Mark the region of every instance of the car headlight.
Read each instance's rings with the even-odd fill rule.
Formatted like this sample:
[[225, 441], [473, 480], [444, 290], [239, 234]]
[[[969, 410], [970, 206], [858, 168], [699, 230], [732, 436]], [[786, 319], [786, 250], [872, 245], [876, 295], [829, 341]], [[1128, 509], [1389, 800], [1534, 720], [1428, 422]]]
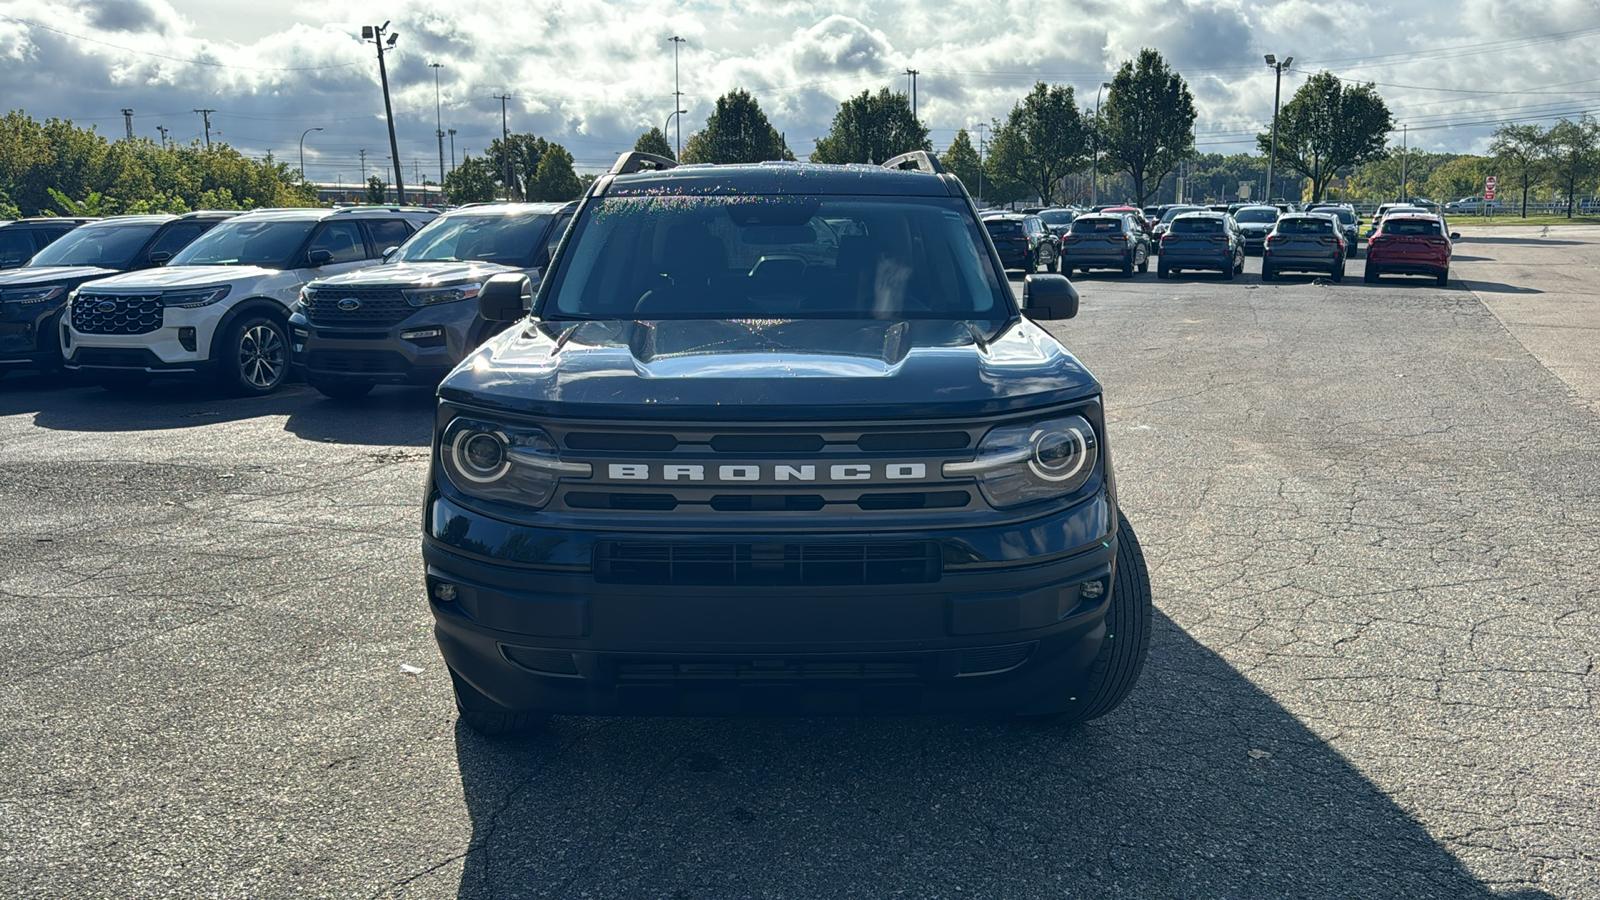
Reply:
[[0, 300], [17, 303], [23, 305], [31, 305], [50, 301], [62, 295], [66, 290], [65, 285], [48, 285], [39, 287], [31, 287], [0, 292]]
[[166, 292], [162, 293], [161, 302], [164, 307], [197, 308], [212, 304], [226, 297], [231, 290], [231, 286], [223, 286], [184, 291]]
[[475, 282], [403, 290], [403, 294], [410, 305], [417, 307], [462, 301], [477, 298], [482, 285]]
[[996, 508], [1007, 508], [1070, 495], [1084, 486], [1095, 473], [1098, 460], [1098, 440], [1094, 429], [1085, 418], [1075, 415], [1028, 424], [998, 427], [992, 430], [980, 442], [975, 460], [945, 463], [942, 472], [947, 477], [974, 476], [987, 501]]
[[466, 418], [456, 418], [449, 423], [440, 438], [438, 448], [441, 465], [451, 485], [470, 496], [538, 509], [547, 505], [558, 482], [563, 478], [588, 478], [592, 476], [592, 465], [561, 460], [554, 441], [547, 432], [537, 427], [513, 426]]

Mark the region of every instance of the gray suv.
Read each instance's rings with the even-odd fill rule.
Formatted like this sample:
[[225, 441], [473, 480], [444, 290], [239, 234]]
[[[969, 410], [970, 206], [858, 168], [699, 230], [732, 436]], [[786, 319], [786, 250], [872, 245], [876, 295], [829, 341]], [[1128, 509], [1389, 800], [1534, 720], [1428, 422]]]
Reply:
[[505, 326], [479, 317], [476, 299], [484, 281], [495, 274], [522, 273], [537, 280], [570, 221], [577, 203], [501, 203], [472, 205], [445, 214], [386, 255], [386, 264], [306, 284], [290, 317], [292, 364], [308, 383], [332, 399], [353, 399], [369, 393], [376, 384], [435, 385], [481, 342]]

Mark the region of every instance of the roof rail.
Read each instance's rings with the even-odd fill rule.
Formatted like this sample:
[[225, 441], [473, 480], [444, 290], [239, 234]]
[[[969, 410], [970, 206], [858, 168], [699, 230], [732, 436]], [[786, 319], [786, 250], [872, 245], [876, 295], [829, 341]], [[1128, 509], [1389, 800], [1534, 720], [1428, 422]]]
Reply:
[[648, 169], [658, 171], [677, 167], [678, 163], [670, 158], [635, 150], [622, 154], [616, 161], [610, 170], [610, 174], [621, 175], [636, 173]]
[[928, 174], [942, 175], [945, 171], [933, 154], [927, 151], [917, 150], [896, 156], [883, 163], [882, 167], [886, 169], [902, 169], [909, 165], [913, 165], [917, 171]]

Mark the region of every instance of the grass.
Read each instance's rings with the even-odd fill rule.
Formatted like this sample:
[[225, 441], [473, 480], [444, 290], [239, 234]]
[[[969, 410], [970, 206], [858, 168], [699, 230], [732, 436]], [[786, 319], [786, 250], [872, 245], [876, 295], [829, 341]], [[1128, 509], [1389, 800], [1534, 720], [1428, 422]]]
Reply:
[[1513, 215], [1498, 214], [1491, 218], [1486, 218], [1480, 215], [1460, 215], [1448, 217], [1452, 226], [1470, 225], [1475, 226], [1528, 226], [1600, 225], [1600, 216], [1576, 214], [1570, 219], [1563, 215], [1531, 215], [1525, 218]]

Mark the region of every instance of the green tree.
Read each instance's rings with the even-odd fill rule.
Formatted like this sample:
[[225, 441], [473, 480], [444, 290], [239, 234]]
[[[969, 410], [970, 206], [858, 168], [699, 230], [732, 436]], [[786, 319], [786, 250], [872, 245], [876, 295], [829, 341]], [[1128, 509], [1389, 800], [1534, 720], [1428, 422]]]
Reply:
[[684, 146], [682, 161], [686, 163], [751, 163], [772, 160], [794, 160], [793, 155], [752, 96], [742, 89], [736, 89], [718, 98], [714, 112], [707, 119], [705, 127], [692, 135]]
[[906, 152], [932, 149], [928, 130], [912, 113], [907, 96], [883, 88], [875, 95], [867, 91], [843, 101], [834, 118], [828, 135], [818, 139], [809, 160], [813, 162], [841, 164], [850, 163], [880, 163]]
[[1538, 179], [1547, 141], [1547, 132], [1538, 125], [1524, 125], [1506, 124], [1493, 131], [1489, 151], [1500, 165], [1508, 169], [1513, 182], [1519, 188], [1521, 196], [1521, 216], [1526, 217], [1529, 190]]
[[1443, 202], [1466, 196], [1475, 196], [1481, 194], [1484, 188], [1484, 179], [1488, 172], [1485, 159], [1477, 156], [1456, 156], [1446, 161], [1433, 170], [1428, 177], [1425, 190], [1430, 198]]
[[[1372, 84], [1345, 85], [1332, 73], [1323, 71], [1309, 78], [1281, 110], [1278, 121], [1277, 159], [1284, 166], [1311, 180], [1312, 200], [1321, 200], [1328, 183], [1341, 170], [1382, 157], [1386, 152], [1387, 135], [1393, 126], [1392, 117], [1385, 103]], [[1271, 153], [1273, 144], [1271, 130], [1257, 134], [1257, 144], [1262, 153]]]
[[467, 156], [456, 169], [447, 173], [443, 187], [444, 192], [452, 203], [460, 204], [494, 201], [497, 194], [497, 180], [493, 161]]
[[657, 127], [653, 127], [648, 131], [642, 134], [636, 142], [633, 150], [665, 157], [669, 159], [676, 159], [670, 144], [661, 129]]
[[967, 131], [963, 128], [958, 131], [950, 146], [942, 156], [941, 162], [945, 169], [960, 179], [970, 194], [977, 198], [982, 198], [982, 184], [980, 180], [981, 166], [980, 156], [974, 147]]
[[1067, 174], [1085, 169], [1090, 161], [1090, 132], [1076, 104], [1073, 87], [1039, 83], [1012, 109], [1004, 123], [996, 127], [990, 155], [994, 170], [1002, 179], [1025, 184], [1046, 205], [1052, 205], [1058, 198], [1062, 180]]
[[1597, 167], [1597, 153], [1600, 149], [1600, 124], [1585, 113], [1577, 123], [1564, 118], [1548, 130], [1544, 146], [1546, 170], [1553, 187], [1559, 189], [1566, 202], [1566, 214], [1569, 219], [1573, 216], [1579, 190], [1589, 186]]
[[375, 204], [384, 204], [387, 200], [387, 184], [380, 176], [374, 175], [368, 178], [365, 194], [365, 202]]
[[575, 199], [581, 194], [583, 188], [573, 168], [574, 157], [559, 144], [550, 143], [542, 154], [535, 177], [528, 194], [530, 201], [565, 201]]
[[1183, 78], [1170, 69], [1158, 51], [1147, 48], [1141, 50], [1136, 60], [1125, 62], [1114, 77], [1103, 108], [1100, 146], [1104, 149], [1106, 162], [1129, 175], [1137, 203], [1142, 206], [1157, 184], [1182, 160], [1194, 153], [1193, 125], [1196, 115], [1192, 96]]

